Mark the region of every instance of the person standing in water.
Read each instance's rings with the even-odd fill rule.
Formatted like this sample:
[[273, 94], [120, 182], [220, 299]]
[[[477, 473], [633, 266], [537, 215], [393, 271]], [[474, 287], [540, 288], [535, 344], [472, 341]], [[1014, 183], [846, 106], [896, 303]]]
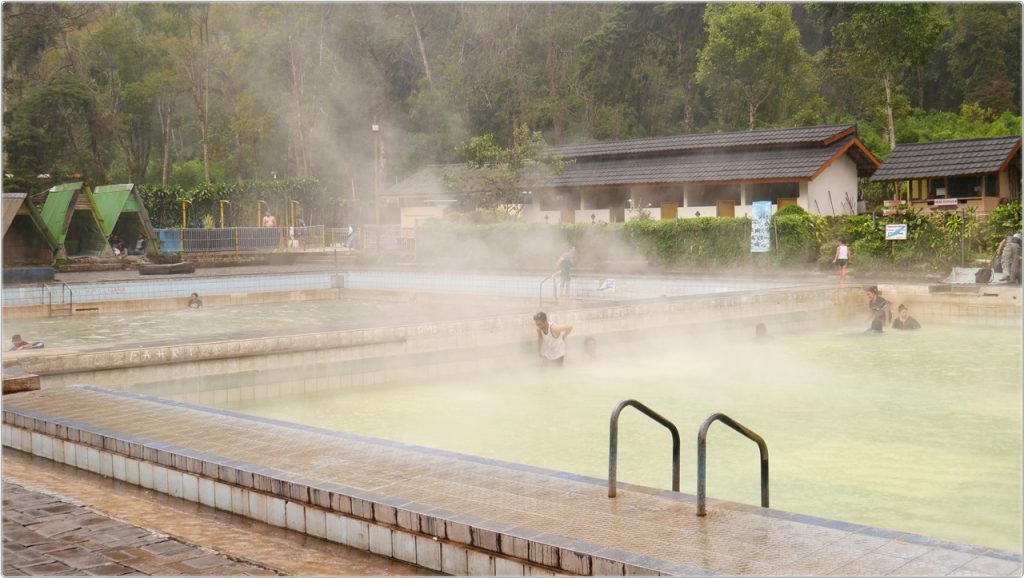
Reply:
[[891, 308], [889, 302], [882, 297], [877, 286], [871, 286], [866, 291], [869, 300], [868, 304], [873, 318], [879, 320], [883, 326], [891, 324]]
[[915, 319], [909, 315], [909, 311], [905, 304], [900, 304], [898, 308], [898, 317], [892, 321], [892, 328], [900, 330], [911, 330], [920, 329], [921, 327], [920, 323]]
[[832, 264], [839, 264], [839, 278], [841, 284], [845, 282], [846, 271], [850, 258], [851, 253], [849, 248], [844, 239], [840, 239], [839, 244], [836, 249], [836, 252]]
[[549, 323], [546, 312], [539, 312], [533, 316], [535, 323], [538, 338], [537, 345], [538, 356], [543, 360], [544, 365], [552, 365], [563, 366], [566, 352], [565, 338], [573, 331], [572, 325], [564, 324], [558, 325]]

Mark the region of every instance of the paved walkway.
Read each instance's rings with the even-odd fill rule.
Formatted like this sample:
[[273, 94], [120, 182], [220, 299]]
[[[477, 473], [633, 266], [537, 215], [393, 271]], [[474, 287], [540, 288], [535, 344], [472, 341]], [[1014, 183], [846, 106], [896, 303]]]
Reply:
[[[118, 392], [84, 387], [16, 394], [5, 399], [5, 411], [54, 418], [85, 431], [117, 432], [118, 439], [155, 444], [169, 451], [249, 472], [273, 472], [294, 482], [354, 495], [351, 508], [382, 495], [393, 504], [390, 513], [409, 507], [424, 516], [459, 514], [458, 523], [493, 529], [506, 544], [506, 536], [542, 549], [547, 545], [616, 558], [626, 556], [640, 568], [658, 568], [673, 575], [701, 573], [779, 575], [1021, 575], [1021, 555], [791, 513], [711, 500], [706, 518], [696, 518], [693, 498], [665, 492], [652, 493], [624, 487], [617, 498], [609, 501], [602, 481], [341, 433]], [[156, 488], [161, 485], [154, 468], [145, 470]], [[53, 453], [64, 452], [63, 444], [54, 444]], [[169, 488], [171, 476], [163, 470]]]
[[[135, 563], [118, 559], [112, 563], [126, 567], [128, 574], [172, 574], [174, 563], [182, 564], [197, 557], [187, 553], [216, 554], [224, 561], [245, 560], [232, 566], [217, 565], [206, 568], [189, 568], [184, 575], [280, 574], [308, 576], [343, 576], [434, 575], [432, 571], [266, 524], [82, 470], [6, 448], [3, 453], [4, 543], [3, 574], [8, 576], [31, 573], [15, 564], [19, 557], [8, 558], [12, 551], [33, 553], [44, 544], [28, 546], [9, 539], [27, 532], [42, 533], [35, 530], [36, 525], [60, 516], [72, 519], [69, 507], [100, 521], [88, 527], [90, 539], [101, 542], [113, 540], [120, 534], [138, 537], [139, 544], [122, 548], [135, 554]], [[158, 542], [168, 540], [192, 546], [190, 551], [180, 551]], [[83, 544], [64, 541], [61, 536], [50, 536], [50, 544], [62, 542], [72, 547], [86, 548]], [[165, 566], [152, 572], [141, 566], [146, 555], [152, 555], [149, 564]], [[90, 567], [71, 572], [82, 576], [97, 571], [98, 567]]]
[[105, 576], [126, 575], [251, 575], [268, 576], [282, 573], [258, 564], [236, 560], [208, 549], [184, 543], [176, 539], [114, 519], [89, 507], [3, 481], [3, 557], [2, 568], [4, 576], [75, 575]]

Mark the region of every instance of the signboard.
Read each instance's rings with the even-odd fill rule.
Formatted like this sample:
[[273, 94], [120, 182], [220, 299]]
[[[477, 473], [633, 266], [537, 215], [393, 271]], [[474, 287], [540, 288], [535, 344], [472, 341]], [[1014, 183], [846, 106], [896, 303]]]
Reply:
[[757, 253], [769, 252], [770, 248], [770, 233], [771, 211], [772, 204], [771, 201], [757, 201], [752, 203], [752, 212], [751, 216], [752, 220], [751, 231], [751, 253]]
[[955, 206], [959, 203], [957, 198], [946, 198], [942, 199], [936, 198], [933, 203], [933, 206], [937, 207], [944, 206]]
[[883, 201], [883, 216], [889, 216], [896, 215], [901, 210], [905, 210], [906, 201], [900, 199], [887, 199]]
[[887, 224], [885, 231], [885, 238], [887, 241], [896, 240], [906, 240], [908, 232], [908, 224]]

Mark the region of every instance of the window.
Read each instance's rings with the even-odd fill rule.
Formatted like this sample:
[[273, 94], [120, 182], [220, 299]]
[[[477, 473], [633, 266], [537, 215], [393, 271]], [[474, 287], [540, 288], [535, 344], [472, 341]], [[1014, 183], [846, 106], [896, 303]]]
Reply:
[[999, 197], [998, 180], [998, 174], [991, 174], [984, 177], [984, 189], [986, 197]]
[[974, 197], [978, 197], [982, 196], [982, 180], [980, 176], [970, 176], [966, 177], [951, 177], [947, 179], [947, 196], [953, 198]]
[[740, 186], [737, 184], [733, 185], [691, 185], [687, 192], [687, 206], [714, 206], [720, 200], [732, 200], [738, 205], [740, 201]]
[[746, 200], [748, 204], [758, 201], [770, 201], [774, 204], [777, 204], [780, 198], [799, 198], [799, 183], [768, 183], [764, 184], [753, 184], [747, 185]]

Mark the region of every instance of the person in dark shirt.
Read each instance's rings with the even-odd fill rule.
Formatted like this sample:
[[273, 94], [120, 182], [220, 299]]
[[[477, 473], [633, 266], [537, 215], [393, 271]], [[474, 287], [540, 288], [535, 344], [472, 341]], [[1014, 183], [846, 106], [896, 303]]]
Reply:
[[869, 307], [873, 318], [881, 320], [883, 326], [891, 323], [891, 308], [889, 302], [882, 297], [877, 286], [871, 286], [866, 291], [869, 302]]
[[892, 321], [892, 329], [908, 330], [919, 329], [922, 328], [918, 321], [909, 315], [908, 309], [904, 304], [900, 304], [898, 308], [898, 317]]

